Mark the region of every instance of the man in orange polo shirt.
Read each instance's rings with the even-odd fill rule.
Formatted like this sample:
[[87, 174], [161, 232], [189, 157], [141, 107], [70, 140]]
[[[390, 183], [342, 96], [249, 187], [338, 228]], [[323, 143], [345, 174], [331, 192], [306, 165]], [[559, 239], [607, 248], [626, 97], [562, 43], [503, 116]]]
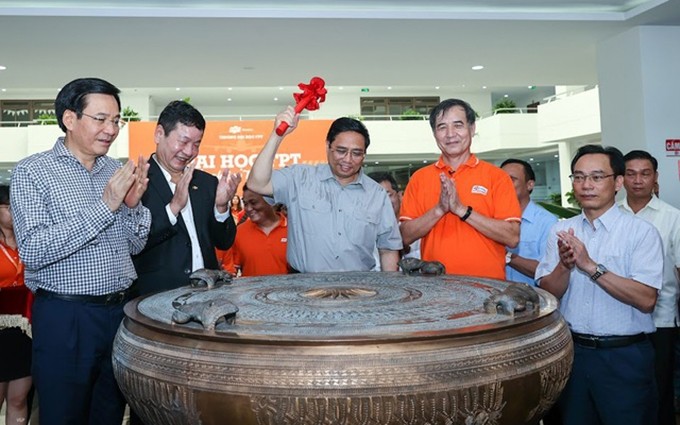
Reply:
[[402, 237], [405, 246], [422, 237], [421, 256], [423, 260], [443, 262], [448, 274], [459, 274], [505, 279], [505, 246], [514, 247], [518, 244], [521, 218], [521, 211], [512, 182], [508, 175], [499, 168], [476, 157], [470, 150], [472, 138], [475, 132], [475, 112], [466, 101], [456, 99], [443, 100], [430, 114], [430, 124], [441, 155], [436, 163], [418, 170], [410, 179], [403, 198], [400, 216]]
[[271, 205], [266, 202], [263, 197], [244, 186], [242, 199], [247, 220], [239, 225], [235, 241], [232, 249], [234, 267], [241, 270], [241, 276], [253, 276], [279, 274], [288, 274], [288, 267], [286, 258], [287, 238], [287, 218], [281, 213], [276, 213]]

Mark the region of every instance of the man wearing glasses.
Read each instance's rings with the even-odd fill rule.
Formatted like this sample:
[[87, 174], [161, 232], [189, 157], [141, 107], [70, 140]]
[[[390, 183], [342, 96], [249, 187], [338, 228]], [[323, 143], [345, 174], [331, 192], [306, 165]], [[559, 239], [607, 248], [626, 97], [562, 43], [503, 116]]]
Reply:
[[466, 101], [455, 99], [448, 99], [435, 106], [430, 115], [430, 124], [441, 155], [437, 162], [414, 173], [406, 188], [402, 202], [400, 218], [403, 242], [408, 245], [421, 238], [421, 259], [429, 261], [440, 261], [445, 265], [447, 273], [505, 279], [505, 266], [506, 248], [518, 245], [521, 211], [511, 178], [500, 168], [479, 159], [470, 152], [472, 137], [475, 133], [475, 112]]
[[276, 116], [274, 129], [284, 122], [289, 123], [289, 128], [282, 137], [273, 132], [254, 163], [247, 184], [250, 189], [265, 196], [273, 196], [275, 201], [286, 205], [288, 209], [288, 262], [293, 269], [300, 272], [355, 271], [369, 271], [376, 265], [373, 253], [376, 245], [379, 251], [381, 271], [396, 271], [402, 244], [397, 223], [391, 203], [384, 189], [362, 173], [363, 160], [370, 142], [368, 131], [361, 122], [348, 118], [339, 118], [331, 124], [326, 140], [326, 150], [328, 163], [315, 166], [297, 165], [273, 171], [273, 163], [276, 152], [285, 137], [296, 128], [299, 117], [291, 106]]
[[141, 157], [136, 167], [132, 160], [123, 165], [106, 155], [124, 123], [120, 118], [119, 90], [108, 82], [94, 78], [73, 80], [61, 89], [55, 103], [58, 124], [66, 136], [59, 138], [51, 150], [33, 155], [19, 162], [12, 174], [11, 204], [21, 260], [25, 265], [25, 284], [36, 294], [33, 309], [33, 377], [39, 396], [40, 423], [44, 425], [75, 423], [122, 424], [125, 401], [113, 376], [111, 356], [114, 337], [122, 319], [124, 303], [130, 299], [129, 287], [137, 276], [130, 255], [140, 252], [146, 243], [152, 214], [139, 202], [147, 186], [148, 163]]
[[654, 366], [654, 351], [648, 337], [655, 329], [652, 313], [662, 281], [663, 257], [661, 237], [653, 225], [621, 210], [615, 203], [615, 194], [623, 186], [625, 165], [621, 152], [615, 148], [588, 144], [578, 150], [571, 164], [573, 189], [582, 210], [580, 215], [557, 223], [551, 230], [546, 251], [536, 271], [536, 278], [540, 287], [550, 292], [560, 300], [560, 310], [570, 326], [574, 343], [574, 361], [571, 375], [558, 403], [564, 425], [605, 424], [649, 425], [657, 423], [657, 397]]

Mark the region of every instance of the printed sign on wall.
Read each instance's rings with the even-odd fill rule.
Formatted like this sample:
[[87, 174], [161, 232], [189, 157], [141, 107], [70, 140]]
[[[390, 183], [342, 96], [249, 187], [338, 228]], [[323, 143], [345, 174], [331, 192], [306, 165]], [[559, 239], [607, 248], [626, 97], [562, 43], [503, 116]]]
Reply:
[[[267, 140], [273, 128], [273, 121], [208, 121], [196, 161], [196, 168], [217, 175], [221, 169], [225, 168], [232, 172], [241, 171], [244, 183], [254, 161]], [[295, 164], [317, 164], [326, 162], [325, 137], [332, 121], [328, 120], [306, 120], [300, 122], [294, 132], [287, 136], [279, 148], [274, 163], [274, 168], [281, 168]], [[157, 124], [153, 122], [130, 122], [129, 127], [129, 158], [136, 160], [140, 154], [149, 157], [155, 150], [154, 132]]]

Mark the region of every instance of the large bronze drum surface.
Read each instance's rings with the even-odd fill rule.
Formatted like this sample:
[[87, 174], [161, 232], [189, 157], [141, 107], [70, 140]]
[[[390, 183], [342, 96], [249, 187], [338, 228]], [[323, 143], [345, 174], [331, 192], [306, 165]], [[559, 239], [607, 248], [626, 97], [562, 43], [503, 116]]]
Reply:
[[[506, 293], [508, 282], [460, 276], [408, 276], [396, 273], [358, 272], [304, 274], [237, 279], [233, 284], [212, 289], [185, 287], [134, 300], [125, 306], [126, 316], [115, 339], [113, 361], [116, 377], [131, 405], [148, 424], [208, 424], [261, 425], [298, 424], [332, 425], [357, 424], [535, 424], [560, 395], [571, 369], [573, 349], [569, 331], [557, 308], [556, 299], [539, 288], [536, 311]], [[493, 295], [501, 301], [498, 312], [485, 310], [484, 301]]]

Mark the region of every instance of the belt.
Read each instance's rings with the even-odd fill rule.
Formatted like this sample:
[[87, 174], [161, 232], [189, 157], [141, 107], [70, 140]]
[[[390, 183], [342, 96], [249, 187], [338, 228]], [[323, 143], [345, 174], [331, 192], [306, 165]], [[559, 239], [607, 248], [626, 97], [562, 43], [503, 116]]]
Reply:
[[648, 336], [644, 333], [640, 333], [635, 335], [621, 336], [599, 336], [575, 333], [572, 332], [572, 336], [574, 343], [582, 347], [595, 349], [600, 348], [615, 348], [622, 347], [645, 341]]
[[67, 294], [61, 294], [41, 289], [36, 290], [36, 297], [51, 299], [56, 299], [65, 301], [85, 303], [107, 305], [116, 305], [124, 303], [130, 299], [131, 299], [132, 292], [129, 288], [125, 290], [104, 295], [89, 295]]

